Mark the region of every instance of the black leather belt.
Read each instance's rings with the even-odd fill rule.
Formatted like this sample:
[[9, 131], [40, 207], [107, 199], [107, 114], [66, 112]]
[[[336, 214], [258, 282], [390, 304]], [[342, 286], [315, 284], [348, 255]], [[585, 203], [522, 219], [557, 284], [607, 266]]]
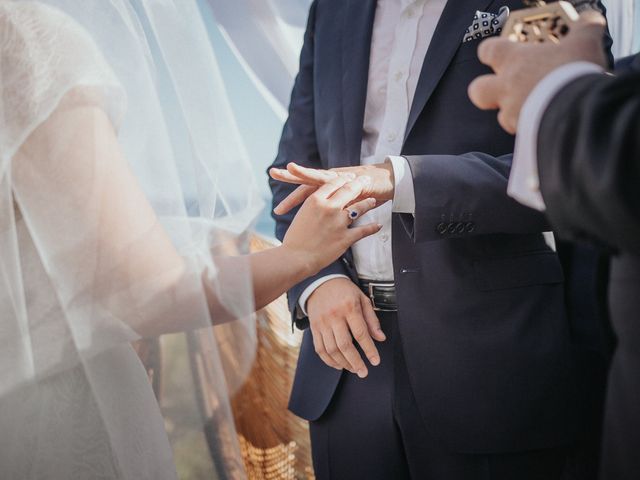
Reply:
[[396, 293], [394, 282], [360, 280], [360, 286], [364, 293], [370, 298], [375, 311], [388, 312], [397, 312]]

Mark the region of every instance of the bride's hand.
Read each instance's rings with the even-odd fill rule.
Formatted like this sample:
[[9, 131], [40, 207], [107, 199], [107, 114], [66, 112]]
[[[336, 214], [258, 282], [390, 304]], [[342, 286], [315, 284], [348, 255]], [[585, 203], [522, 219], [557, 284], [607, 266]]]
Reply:
[[350, 182], [346, 176], [334, 179], [322, 186], [305, 201], [293, 221], [283, 241], [283, 248], [287, 250], [289, 258], [301, 261], [311, 276], [337, 259], [354, 243], [379, 231], [382, 225], [374, 224], [352, 227], [353, 221], [376, 206], [376, 200], [371, 198], [352, 203], [360, 197], [370, 180], [366, 177], [360, 177]]

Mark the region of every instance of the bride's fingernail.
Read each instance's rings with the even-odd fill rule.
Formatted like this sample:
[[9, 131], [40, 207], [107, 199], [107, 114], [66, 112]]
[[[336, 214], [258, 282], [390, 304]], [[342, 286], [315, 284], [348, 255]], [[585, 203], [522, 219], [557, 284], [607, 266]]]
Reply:
[[368, 201], [371, 206], [375, 206], [376, 204], [377, 203], [375, 198], [370, 198]]

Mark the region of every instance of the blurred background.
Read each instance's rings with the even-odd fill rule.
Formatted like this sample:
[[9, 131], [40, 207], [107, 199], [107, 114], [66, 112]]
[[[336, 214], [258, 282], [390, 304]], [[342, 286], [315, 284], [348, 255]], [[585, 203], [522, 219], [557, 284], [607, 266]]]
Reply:
[[297, 61], [303, 38], [308, 10], [311, 0], [198, 0], [221, 70], [229, 98], [234, 110], [238, 126], [247, 150], [254, 165], [258, 184], [267, 205], [263, 211], [256, 228], [259, 234], [274, 237], [274, 223], [270, 216], [268, 206], [271, 200], [266, 171], [275, 158], [280, 135], [285, 119], [289, 95], [297, 69]]

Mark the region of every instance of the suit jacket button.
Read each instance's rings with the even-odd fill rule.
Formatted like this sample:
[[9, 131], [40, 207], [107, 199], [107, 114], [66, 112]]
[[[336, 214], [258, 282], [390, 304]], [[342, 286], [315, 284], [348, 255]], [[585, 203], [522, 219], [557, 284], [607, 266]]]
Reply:
[[457, 223], [456, 226], [456, 233], [459, 234], [464, 234], [466, 230], [466, 227], [464, 223]]
[[436, 230], [439, 234], [444, 235], [447, 231], [448, 225], [442, 222], [437, 225]]
[[471, 233], [475, 231], [475, 223], [471, 222], [469, 222], [465, 225], [466, 231], [467, 233]]
[[451, 234], [455, 234], [456, 232], [457, 224], [455, 223], [449, 223], [447, 230], [448, 233]]

